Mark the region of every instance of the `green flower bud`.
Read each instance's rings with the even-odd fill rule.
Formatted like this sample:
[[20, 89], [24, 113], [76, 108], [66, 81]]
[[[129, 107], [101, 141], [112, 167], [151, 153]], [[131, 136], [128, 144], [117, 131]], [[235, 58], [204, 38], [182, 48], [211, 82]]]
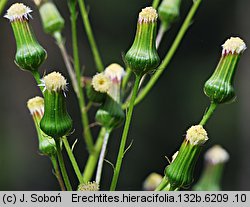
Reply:
[[163, 0], [160, 5], [158, 9], [159, 17], [165, 29], [166, 29], [179, 17], [181, 0]]
[[217, 104], [229, 102], [235, 99], [235, 92], [233, 86], [233, 81], [236, 68], [237, 68], [238, 62], [242, 53], [243, 53], [246, 48], [244, 41], [237, 37], [236, 38], [232, 37], [226, 41], [223, 45], [222, 55], [217, 67], [212, 75], [206, 82], [204, 87], [204, 91], [206, 95], [210, 98], [211, 102], [213, 102]]
[[156, 48], [156, 40], [157, 18], [157, 14], [156, 10], [151, 7], [147, 7], [141, 11], [139, 15], [137, 26], [137, 30], [135, 38], [133, 43], [131, 47], [125, 56], [125, 62], [135, 74], [141, 76], [146, 73], [155, 69], [158, 65], [160, 61]]
[[103, 126], [108, 129], [113, 129], [119, 127], [123, 122], [125, 118], [125, 115], [120, 104], [114, 100], [114, 99], [109, 96], [107, 96], [105, 101], [103, 105], [101, 106], [97, 112], [95, 117], [97, 122], [98, 122]]
[[194, 187], [193, 189], [197, 191], [217, 191], [221, 190], [221, 188], [220, 183], [223, 171], [224, 165], [229, 159], [229, 155], [225, 149], [218, 145], [215, 145], [206, 152], [205, 157], [205, 168], [203, 171], [200, 179]]
[[28, 100], [27, 105], [28, 108], [33, 118], [35, 125], [38, 137], [39, 145], [39, 150], [41, 154], [51, 156], [56, 154], [56, 145], [54, 139], [45, 134], [40, 128], [40, 122], [44, 114], [44, 99], [40, 97], [35, 97], [33, 98]]
[[67, 135], [70, 131], [72, 127], [72, 120], [69, 115], [66, 108], [65, 91], [67, 89], [67, 85], [66, 80], [60, 73], [56, 72], [52, 72], [41, 80], [44, 83], [40, 84], [45, 87], [44, 95], [45, 109], [44, 115], [41, 121], [40, 126], [44, 133], [56, 139], [63, 136]]
[[167, 166], [165, 170], [165, 174], [167, 178], [171, 185], [171, 190], [173, 190], [177, 188], [183, 188], [187, 187], [192, 183], [193, 179], [193, 172], [203, 144], [208, 140], [207, 133], [204, 128], [200, 125], [196, 125], [188, 129], [185, 140], [184, 141], [181, 146], [177, 155], [174, 159], [169, 166]]
[[21, 3], [15, 3], [17, 4], [13, 4], [8, 10], [7, 13], [4, 17], [8, 18], [10, 20], [11, 24], [14, 34], [16, 42], [17, 48], [15, 59], [16, 64], [22, 69], [24, 70], [33, 71], [37, 70], [42, 63], [43, 63], [47, 56], [46, 52], [43, 47], [39, 44], [34, 35], [29, 25], [28, 20], [32, 11], [30, 8]]
[[64, 27], [64, 20], [60, 14], [56, 6], [52, 1], [40, 0], [41, 1], [34, 0], [35, 4], [39, 7], [39, 10], [42, 22], [43, 27], [46, 33], [48, 33], [52, 35], [57, 32], [61, 32], [61, 31]]

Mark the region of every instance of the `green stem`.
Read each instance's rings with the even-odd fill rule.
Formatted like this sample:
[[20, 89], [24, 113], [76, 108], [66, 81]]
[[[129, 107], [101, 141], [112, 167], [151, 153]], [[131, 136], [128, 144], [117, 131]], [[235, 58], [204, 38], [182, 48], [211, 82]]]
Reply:
[[158, 49], [164, 35], [167, 30], [167, 27], [163, 24], [161, 24], [156, 38], [156, 48]]
[[[142, 101], [152, 88], [159, 78], [168, 65], [176, 51], [182, 40], [187, 30], [191, 24], [193, 17], [197, 10], [202, 0], [196, 0], [193, 4], [187, 16], [178, 33], [169, 51], [164, 59], [158, 68], [156, 72], [152, 77], [145, 87], [138, 96], [135, 102], [135, 105]], [[126, 104], [123, 106], [126, 107]]]
[[211, 103], [208, 109], [204, 115], [202, 119], [199, 124], [203, 126], [204, 125], [206, 124], [208, 120], [211, 116], [217, 107], [218, 105], [216, 103], [212, 102]]
[[39, 72], [36, 70], [34, 70], [31, 72], [38, 85], [41, 83], [40, 76]]
[[127, 82], [128, 83], [130, 76], [131, 78], [132, 72], [130, 68], [127, 68], [126, 71], [126, 73], [122, 81], [122, 90], [124, 93], [127, 86]]
[[[41, 83], [41, 78], [39, 72], [36, 70], [34, 70], [31, 72], [34, 78], [37, 83], [37, 85], [40, 85]], [[40, 89], [43, 94], [43, 86], [39, 86]]]
[[77, 176], [78, 180], [80, 184], [84, 182], [83, 181], [82, 175], [76, 160], [73, 153], [71, 148], [68, 142], [67, 137], [64, 136], [62, 139], [66, 150], [72, 165], [75, 172]]
[[76, 23], [77, 21], [76, 4], [74, 3], [70, 3], [69, 5], [71, 16], [71, 22], [72, 40], [73, 48], [74, 66], [76, 74], [78, 92], [79, 92], [77, 95], [81, 113], [81, 118], [83, 126], [84, 133], [83, 133], [85, 140], [86, 145], [89, 152], [90, 154], [94, 150], [94, 146], [93, 139], [89, 126], [89, 121], [88, 116], [86, 112], [86, 105], [84, 96], [83, 92], [81, 88], [81, 75], [80, 64], [79, 55], [78, 44], [77, 31], [77, 27]]
[[0, 3], [0, 15], [1, 15], [4, 8], [8, 0], [1, 0]]
[[160, 0], [153, 0], [152, 5], [153, 8], [157, 9], [158, 6], [160, 2]]
[[94, 37], [92, 29], [89, 21], [88, 14], [84, 1], [85, 0], [78, 0], [79, 5], [82, 18], [86, 32], [91, 48], [94, 58], [96, 66], [98, 71], [101, 72], [104, 70], [104, 67], [98, 50]]
[[110, 135], [110, 134], [112, 130], [106, 130], [105, 137], [104, 135], [103, 143], [99, 158], [97, 170], [96, 174], [96, 178], [95, 180], [99, 185], [100, 183], [102, 172], [103, 166], [105, 155], [106, 150], [108, 142]]
[[121, 142], [118, 155], [113, 177], [110, 189], [112, 191], [114, 191], [116, 188], [117, 183], [124, 155], [126, 143], [127, 138], [131, 120], [133, 112], [134, 104], [137, 94], [141, 78], [141, 76], [136, 76], [136, 77], [133, 89], [132, 96], [130, 102], [129, 109], [127, 115], [125, 124], [121, 140]]
[[53, 35], [60, 50], [65, 64], [66, 68], [71, 80], [73, 88], [76, 94], [78, 95], [79, 91], [77, 85], [76, 76], [72, 67], [67, 51], [65, 47], [65, 44], [63, 40], [62, 36], [60, 32], [57, 32]]
[[161, 191], [165, 188], [166, 188], [167, 185], [168, 187], [169, 182], [166, 176], [164, 176], [161, 182], [155, 190], [156, 191]]
[[67, 173], [63, 159], [62, 152], [61, 153], [60, 139], [56, 139], [55, 142], [56, 142], [57, 154], [58, 159], [60, 168], [61, 170], [62, 176], [64, 180], [64, 181], [67, 191], [72, 191], [72, 189]]
[[94, 173], [95, 168], [98, 160], [99, 154], [101, 150], [105, 133], [106, 133], [106, 131], [104, 127], [102, 127], [99, 133], [99, 135], [95, 144], [95, 150], [90, 154], [86, 164], [85, 167], [83, 174], [83, 179], [84, 183], [86, 183], [90, 181]]
[[66, 190], [64, 184], [64, 182], [63, 182], [59, 168], [56, 157], [55, 156], [51, 156], [50, 158], [54, 169], [55, 175], [57, 179], [59, 184], [62, 191], [65, 191]]

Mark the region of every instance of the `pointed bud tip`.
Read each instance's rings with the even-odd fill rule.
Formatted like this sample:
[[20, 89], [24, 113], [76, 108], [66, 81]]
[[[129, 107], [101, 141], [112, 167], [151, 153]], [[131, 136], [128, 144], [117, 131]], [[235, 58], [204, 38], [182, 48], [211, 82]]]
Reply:
[[93, 83], [91, 83], [94, 89], [95, 90], [102, 93], [106, 93], [109, 89], [111, 85], [111, 82], [108, 76], [103, 73], [98, 73], [100, 74], [97, 74], [93, 77], [92, 82]]
[[206, 130], [204, 129], [202, 125], [196, 125], [191, 127], [187, 130], [186, 139], [186, 140], [190, 142], [190, 144], [195, 145], [201, 145], [205, 143], [208, 139], [208, 136]]
[[155, 22], [157, 20], [158, 16], [157, 11], [152, 7], [147, 7], [143, 9], [142, 10], [139, 14], [139, 17], [138, 22], [142, 23], [143, 22], [147, 23], [148, 22]]
[[214, 146], [207, 151], [205, 155], [205, 159], [209, 162], [211, 162], [213, 164], [225, 163], [226, 162], [229, 160], [229, 156], [228, 152], [219, 145], [216, 145]]
[[111, 64], [105, 69], [104, 74], [108, 76], [112, 81], [116, 81], [120, 82], [122, 78], [125, 74], [124, 68], [118, 64], [114, 63], [112, 64]]
[[228, 39], [227, 39], [225, 43], [221, 46], [223, 47], [222, 54], [225, 55], [229, 53], [234, 54], [234, 53], [239, 54], [243, 53], [246, 49], [247, 48], [245, 43], [241, 38], [237, 37], [232, 37]]
[[6, 15], [3, 16], [11, 21], [17, 20], [28, 19], [29, 16], [32, 11], [30, 8], [30, 7], [27, 6], [22, 3], [16, 3], [12, 5], [7, 11]]
[[33, 98], [32, 98], [27, 101], [27, 106], [29, 110], [32, 115], [35, 113], [38, 113], [43, 114], [44, 110], [44, 99], [41, 97], [37, 96]]
[[64, 76], [60, 75], [62, 74], [58, 72], [53, 72], [49, 74], [43, 78], [42, 82], [43, 82], [45, 87], [48, 91], [52, 91], [56, 92], [63, 91], [67, 90], [67, 82]]

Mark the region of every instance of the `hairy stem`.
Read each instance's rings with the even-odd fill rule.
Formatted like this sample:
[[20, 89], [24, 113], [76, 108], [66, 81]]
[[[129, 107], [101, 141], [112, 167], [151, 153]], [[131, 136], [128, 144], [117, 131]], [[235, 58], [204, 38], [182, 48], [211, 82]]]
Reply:
[[82, 18], [86, 32], [91, 48], [94, 58], [96, 66], [98, 71], [101, 72], [105, 69], [104, 68], [98, 49], [96, 43], [91, 26], [89, 21], [88, 14], [84, 1], [85, 0], [78, 0], [79, 5]]
[[114, 171], [114, 175], [113, 176], [111, 185], [110, 190], [113, 191], [116, 189], [118, 179], [122, 163], [124, 155], [126, 143], [127, 138], [131, 121], [133, 112], [134, 104], [137, 94], [141, 78], [141, 76], [136, 76], [135, 83], [133, 89], [132, 95], [128, 111], [126, 118], [125, 124], [121, 140], [119, 151], [116, 164]]

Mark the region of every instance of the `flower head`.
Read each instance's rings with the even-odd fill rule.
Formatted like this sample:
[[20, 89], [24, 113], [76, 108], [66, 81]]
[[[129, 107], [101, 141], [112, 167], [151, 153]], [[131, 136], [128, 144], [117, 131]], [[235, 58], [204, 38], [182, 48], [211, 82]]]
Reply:
[[205, 129], [204, 129], [202, 125], [197, 125], [190, 127], [187, 131], [186, 138], [187, 142], [188, 140], [190, 144], [195, 145], [201, 145], [205, 143], [208, 139], [207, 133]]
[[12, 5], [7, 11], [6, 15], [3, 16], [11, 21], [27, 19], [27, 21], [29, 17], [31, 17], [30, 13], [33, 11], [27, 6], [22, 3], [16, 3]]
[[27, 106], [31, 114], [31, 115], [38, 114], [42, 117], [44, 113], [44, 99], [42, 97], [36, 96], [36, 97], [29, 99], [27, 103]]
[[41, 80], [42, 84], [40, 84], [40, 86], [44, 86], [46, 90], [51, 91], [49, 92], [53, 91], [56, 92], [63, 91], [67, 90], [67, 82], [65, 78], [60, 74], [62, 73], [56, 72], [52, 72], [46, 76]]
[[111, 82], [108, 76], [103, 73], [98, 73], [100, 74], [97, 74], [93, 77], [92, 81], [92, 85], [95, 90], [102, 93], [107, 93], [111, 85]]
[[141, 23], [145, 22], [146, 23], [151, 22], [155, 22], [157, 20], [158, 16], [157, 11], [152, 7], [147, 7], [143, 9], [142, 10], [139, 14], [138, 22]]
[[151, 173], [145, 180], [143, 184], [143, 190], [150, 191], [154, 190], [161, 182], [162, 180], [162, 176], [160, 174], [156, 173]]
[[234, 54], [234, 53], [239, 54], [243, 53], [246, 49], [247, 48], [246, 45], [242, 39], [238, 37], [230, 37], [232, 38], [227, 39], [225, 43], [221, 46], [223, 47], [222, 54], [225, 55], [229, 53]]
[[105, 69], [104, 74], [110, 78], [112, 82], [116, 82], [120, 83], [122, 78], [125, 74], [124, 68], [119, 65], [119, 64], [114, 63], [110, 65]]
[[209, 162], [215, 165], [215, 164], [224, 163], [228, 161], [229, 159], [229, 155], [227, 151], [220, 146], [218, 145], [216, 145], [214, 146], [207, 151], [205, 155], [205, 159]]
[[78, 191], [99, 191], [99, 184], [94, 181], [95, 182], [91, 182], [80, 184], [78, 187]]

